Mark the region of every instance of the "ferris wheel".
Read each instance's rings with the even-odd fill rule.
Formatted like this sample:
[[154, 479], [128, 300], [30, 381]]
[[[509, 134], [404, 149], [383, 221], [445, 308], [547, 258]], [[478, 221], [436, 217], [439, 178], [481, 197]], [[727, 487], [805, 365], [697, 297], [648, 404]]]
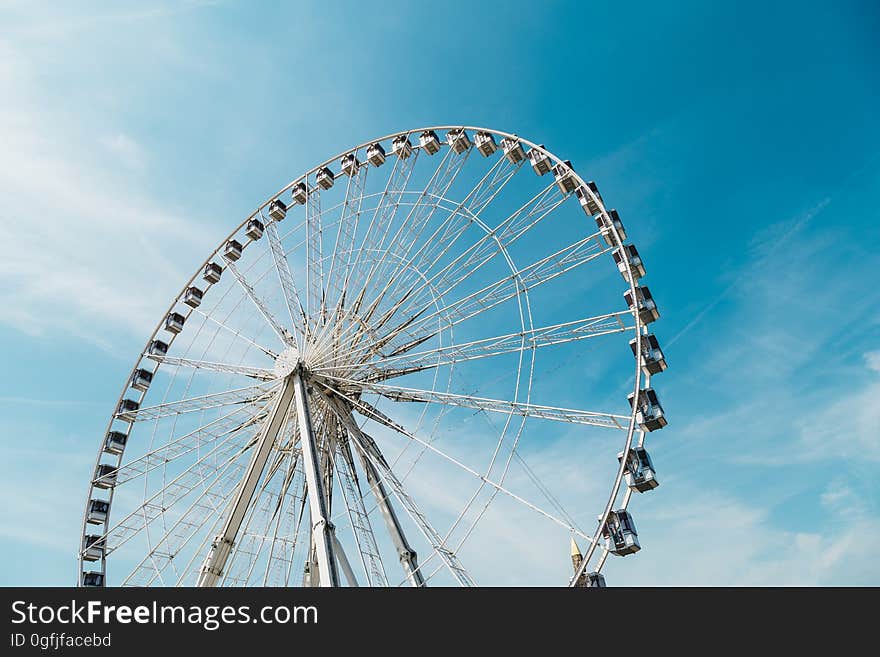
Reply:
[[645, 268], [616, 211], [607, 208], [596, 186], [544, 147], [512, 134], [476, 127], [438, 126], [392, 134], [354, 147], [311, 169], [266, 200], [219, 244], [175, 298], [136, 359], [109, 421], [88, 486], [77, 569], [80, 586], [128, 585], [269, 586], [403, 586], [536, 583], [603, 587], [606, 560], [639, 551], [639, 538], [629, 507], [632, 494], [656, 488], [658, 481], [645, 445], [645, 435], [667, 424], [650, 379], [667, 365], [650, 325], [660, 316], [644, 278]]

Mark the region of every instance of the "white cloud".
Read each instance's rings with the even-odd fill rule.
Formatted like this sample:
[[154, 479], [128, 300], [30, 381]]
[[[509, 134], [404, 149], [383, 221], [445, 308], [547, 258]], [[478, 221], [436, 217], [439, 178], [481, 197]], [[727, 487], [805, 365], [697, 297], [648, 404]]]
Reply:
[[[854, 380], [851, 388], [839, 391], [826, 405], [806, 414], [798, 424], [800, 431], [800, 443], [803, 458], [820, 459], [824, 458], [867, 459], [874, 462], [880, 462], [880, 406], [877, 402], [880, 397], [880, 377], [874, 376], [866, 381]], [[878, 369], [873, 366], [877, 351], [864, 355], [871, 374], [877, 375]]]
[[19, 10], [19, 21], [9, 21], [15, 27], [14, 32], [18, 35], [49, 37], [56, 37], [73, 32], [87, 31], [98, 27], [128, 24], [172, 17], [181, 13], [221, 4], [220, 0], [186, 0], [166, 6], [153, 6], [148, 9], [140, 9], [99, 14], [79, 11], [63, 12], [63, 8], [53, 3], [22, 2], [14, 3], [9, 9]]
[[[606, 574], [610, 585], [642, 585], [646, 583], [662, 585], [733, 586], [797, 586], [847, 584], [876, 584], [880, 579], [880, 569], [868, 546], [880, 541], [880, 520], [861, 514], [852, 514], [803, 530], [791, 529], [784, 516], [772, 513], [770, 508], [750, 505], [730, 496], [687, 486], [678, 490], [658, 489], [659, 498], [645, 501], [642, 515], [635, 515], [643, 550], [633, 556], [609, 559]], [[822, 495], [824, 502], [835, 504], [841, 500], [830, 500], [841, 492], [832, 490]]]
[[864, 505], [855, 490], [845, 480], [839, 479], [831, 482], [820, 497], [820, 501], [823, 507], [833, 513], [837, 513], [843, 511], [856, 511], [861, 514], [864, 510]]
[[118, 158], [119, 162], [128, 168], [138, 170], [143, 168], [145, 164], [144, 159], [144, 154], [141, 147], [134, 139], [127, 135], [122, 133], [117, 133], [113, 135], [101, 138], [101, 143], [113, 154]]
[[[0, 236], [7, 247], [0, 262], [0, 321], [31, 335], [68, 333], [109, 348], [108, 332], [122, 329], [145, 337], [191, 272], [182, 270], [177, 263], [192, 262], [192, 257], [174, 258], [175, 254], [203, 252], [210, 248], [195, 219], [145, 197], [143, 179], [137, 176], [147, 159], [142, 149], [128, 134], [99, 135], [77, 134], [76, 118], [57, 113], [44, 103], [44, 94], [35, 85], [25, 56], [8, 43], [0, 51], [0, 60], [17, 62], [17, 66], [0, 68], [0, 96], [16, 100], [0, 111], [0, 186]], [[103, 145], [103, 149], [91, 148], [89, 141]]]
[[865, 354], [865, 360], [868, 368], [876, 372], [880, 373], [880, 351], [874, 351]]

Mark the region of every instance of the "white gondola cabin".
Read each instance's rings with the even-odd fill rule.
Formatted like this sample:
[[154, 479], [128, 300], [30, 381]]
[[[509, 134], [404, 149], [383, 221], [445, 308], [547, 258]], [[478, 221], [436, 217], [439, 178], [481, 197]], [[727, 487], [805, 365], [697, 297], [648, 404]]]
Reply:
[[108, 517], [110, 506], [109, 502], [97, 499], [91, 499], [89, 505], [87, 516], [86, 518], [88, 523], [93, 524], [103, 524]]
[[104, 556], [106, 541], [105, 537], [98, 535], [84, 535], [82, 543], [82, 554], [83, 560], [92, 562], [100, 559]]
[[598, 572], [590, 572], [583, 575], [583, 587], [588, 588], [603, 588], [607, 586], [604, 575]]
[[392, 153], [396, 155], [401, 159], [406, 159], [413, 153], [413, 146], [408, 136], [406, 135], [399, 135], [392, 141]]
[[505, 156], [511, 164], [516, 164], [524, 160], [526, 156], [523, 148], [518, 139], [508, 137], [501, 140], [501, 147]]
[[188, 305], [194, 308], [198, 307], [201, 303], [203, 299], [203, 291], [196, 287], [191, 286], [184, 292], [183, 302]]
[[168, 314], [165, 321], [165, 329], [170, 332], [176, 334], [180, 333], [184, 329], [185, 318], [181, 313], [173, 312]]
[[431, 130], [428, 130], [421, 133], [419, 137], [419, 146], [430, 155], [436, 154], [440, 149], [440, 141], [435, 131]]
[[534, 148], [530, 150], [528, 155], [530, 164], [537, 175], [542, 176], [551, 170], [551, 165], [549, 157], [544, 150], [544, 146], [542, 145], [537, 148]]
[[369, 163], [376, 167], [378, 167], [384, 164], [386, 159], [386, 151], [380, 143], [376, 142], [368, 146], [367, 151], [367, 159]]
[[96, 468], [93, 480], [93, 484], [96, 488], [107, 489], [114, 487], [116, 483], [117, 473], [117, 468], [118, 467], [106, 464], [99, 464]]
[[586, 185], [594, 195], [600, 202], [604, 204], [601, 194], [598, 189], [597, 184], [593, 181], [587, 181]]
[[134, 415], [138, 410], [140, 406], [139, 402], [126, 398], [121, 400], [118, 407], [117, 414], [121, 419], [128, 421], [133, 420]]
[[553, 169], [554, 176], [557, 185], [563, 194], [572, 193], [578, 186], [575, 177], [573, 174], [571, 162], [567, 161], [558, 163]]
[[355, 175], [360, 167], [360, 163], [355, 153], [351, 153], [342, 157], [340, 164], [341, 173], [350, 177]]
[[133, 373], [130, 382], [131, 387], [143, 392], [149, 388], [153, 378], [153, 374], [148, 370], [140, 368]]
[[163, 341], [159, 340], [153, 340], [150, 345], [148, 352], [150, 355], [164, 357], [167, 353], [169, 347], [168, 344]]
[[335, 175], [329, 168], [324, 167], [318, 171], [316, 177], [317, 183], [319, 187], [324, 190], [328, 190], [333, 187], [335, 180]]
[[612, 253], [613, 258], [623, 279], [629, 283], [630, 277], [637, 281], [646, 275], [645, 268], [637, 249], [634, 245], [629, 244], [615, 249]]
[[299, 182], [291, 189], [291, 195], [293, 202], [303, 206], [306, 203], [308, 198], [308, 191], [305, 182]]
[[203, 273], [203, 277], [208, 283], [213, 284], [219, 282], [222, 274], [222, 266], [213, 262], [207, 264]]
[[[597, 188], [594, 182], [590, 181], [585, 186], [579, 187], [575, 190], [575, 194], [584, 211], [588, 216], [593, 217], [601, 212], [601, 208], [600, 204], [602, 200]], [[590, 192], [594, 193], [591, 196]]]
[[286, 217], [287, 207], [285, 203], [279, 199], [275, 199], [269, 203], [268, 214], [273, 221], [280, 222]]
[[[651, 375], [657, 374], [663, 371], [667, 368], [665, 357], [660, 347], [656, 336], [652, 334], [648, 334], [641, 337], [641, 348], [642, 352], [641, 367], [646, 374]], [[635, 356], [636, 353], [636, 339], [634, 337], [629, 344]]]
[[474, 142], [477, 149], [485, 158], [496, 152], [497, 146], [493, 135], [486, 132], [477, 132], [474, 136]]
[[[625, 482], [632, 491], [645, 492], [659, 486], [659, 482], [656, 477], [656, 471], [650, 456], [644, 447], [636, 447], [628, 450], [624, 467]], [[623, 461], [625, 452], [619, 452], [618, 461]]]
[[635, 288], [636, 295], [634, 300], [631, 290], [626, 290], [624, 294], [624, 299], [631, 310], [636, 310], [642, 323], [648, 324], [657, 320], [660, 315], [649, 289], [647, 286], [639, 286]]
[[109, 454], [118, 455], [123, 453], [127, 442], [127, 434], [119, 431], [109, 431], [105, 438], [104, 451]]
[[463, 128], [459, 128], [448, 131], [446, 137], [447, 142], [452, 149], [457, 154], [461, 154], [468, 150], [472, 145], [472, 144], [466, 132]]
[[601, 533], [606, 540], [606, 546], [611, 553], [622, 557], [641, 550], [635, 525], [628, 511], [621, 509], [610, 513]]
[[242, 254], [242, 244], [236, 240], [232, 239], [233, 240], [228, 240], [224, 247], [223, 257], [228, 260], [234, 262], [241, 258]]
[[[667, 421], [663, 409], [659, 402], [656, 392], [651, 388], [644, 388], [639, 391], [636, 416], [636, 420], [642, 430], [650, 432], [661, 429], [667, 425]], [[632, 408], [635, 397], [634, 393], [630, 393], [627, 398]]]
[[616, 209], [607, 210], [607, 218], [605, 214], [597, 214], [596, 221], [597, 226], [603, 234], [604, 239], [607, 245], [612, 246], [616, 246], [615, 234], [622, 244], [626, 239], [627, 235]]
[[103, 587], [104, 583], [104, 577], [102, 573], [96, 572], [82, 572], [81, 579], [81, 583], [83, 587]]
[[252, 219], [247, 222], [245, 233], [248, 238], [255, 241], [260, 239], [262, 236], [265, 228], [263, 223], [257, 219]]

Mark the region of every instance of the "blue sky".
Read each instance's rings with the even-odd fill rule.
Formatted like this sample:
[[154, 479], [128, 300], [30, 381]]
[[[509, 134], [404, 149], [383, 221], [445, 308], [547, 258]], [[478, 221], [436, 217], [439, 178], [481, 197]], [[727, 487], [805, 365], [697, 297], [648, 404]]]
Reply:
[[609, 564], [609, 582], [636, 584], [880, 584], [880, 499], [875, 477], [880, 455], [880, 290], [874, 282], [880, 265], [880, 78], [877, 71], [880, 13], [874, 3], [566, 3], [298, 3], [94, 3], [0, 2], [0, 221], [6, 253], [0, 262], [0, 415], [3, 509], [0, 584], [72, 583], [85, 483], [112, 403], [150, 329], [206, 253], [258, 203], [315, 162], [374, 136], [430, 124], [484, 125], [521, 134], [570, 159], [621, 212], [649, 267], [650, 285], [664, 316], [656, 328], [671, 365], [658, 386], [671, 424], [651, 444], [664, 486], [638, 502], [642, 553]]

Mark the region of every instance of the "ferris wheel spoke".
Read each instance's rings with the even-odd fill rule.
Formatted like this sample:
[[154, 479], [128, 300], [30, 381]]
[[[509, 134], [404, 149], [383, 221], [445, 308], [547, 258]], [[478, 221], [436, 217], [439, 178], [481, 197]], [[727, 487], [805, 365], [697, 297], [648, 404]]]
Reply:
[[[345, 426], [355, 445], [365, 462], [376, 476], [389, 486], [394, 496], [403, 507], [424, 537], [461, 586], [475, 586], [473, 579], [460, 563], [457, 556], [444, 542], [439, 533], [431, 524], [393, 472], [373, 439], [366, 435], [358, 426], [349, 412], [342, 411], [339, 406], [328, 401], [331, 407]], [[415, 561], [415, 555], [404, 537], [400, 536], [411, 559], [408, 563], [407, 574], [412, 582], [414, 578], [418, 585], [424, 585], [424, 580], [420, 572], [416, 575], [418, 568]], [[400, 562], [405, 563], [404, 554]], [[399, 532], [399, 523], [395, 523]]]
[[224, 586], [231, 585], [246, 586], [253, 573], [261, 552], [269, 537], [270, 528], [275, 515], [272, 509], [277, 509], [282, 502], [281, 485], [277, 486], [278, 491], [274, 490], [278, 481], [275, 477], [281, 470], [284, 463], [288, 458], [288, 453], [276, 453], [274, 462], [267, 469], [262, 481], [251, 502], [248, 506], [246, 518], [225, 565], [219, 585]]
[[248, 343], [273, 359], [278, 358], [278, 353], [256, 342], [243, 334], [239, 331], [230, 327], [224, 323], [204, 312], [198, 308], [191, 311], [199, 315], [218, 326], [239, 339]]
[[[275, 224], [274, 222], [269, 222], [266, 227], [267, 240], [272, 254], [273, 261], [284, 295], [285, 300], [292, 323], [298, 334], [304, 338], [307, 334], [308, 324], [302, 302], [295, 284], [293, 276]], [[299, 350], [299, 338], [295, 336], [297, 341], [297, 347]]]
[[[429, 276], [425, 276], [422, 286], [414, 286], [402, 295], [393, 307], [372, 327], [365, 326], [382, 299], [378, 294], [371, 304], [363, 320], [357, 315], [359, 303], [353, 308], [354, 322], [364, 328], [350, 342], [356, 347], [365, 333], [373, 335], [390, 320], [405, 303], [410, 307], [423, 309], [412, 313], [412, 321], [432, 306], [435, 296], [441, 296], [436, 290], [450, 291], [463, 281], [474, 275], [483, 266], [529, 231], [564, 202], [568, 196], [560, 193], [555, 182], [550, 184], [503, 220], [439, 271]], [[354, 326], [349, 326], [343, 331], [341, 339], [347, 339]], [[431, 297], [423, 301], [415, 302], [409, 298], [423, 299], [427, 293]], [[365, 289], [361, 290], [358, 300], [363, 297]]]
[[[330, 260], [330, 266], [327, 278], [323, 285], [324, 304], [322, 305], [321, 320], [322, 325], [314, 340], [313, 351], [321, 352], [327, 342], [338, 343], [335, 339], [341, 327], [339, 319], [343, 312], [351, 273], [351, 259], [354, 249], [368, 167], [366, 163], [361, 165], [348, 178], [345, 197], [337, 229], [337, 234]], [[335, 316], [335, 321], [328, 322], [326, 316], [332, 312]]]
[[362, 300], [365, 293], [365, 286], [378, 262], [371, 261], [367, 273], [362, 277], [362, 270], [365, 266], [361, 259], [365, 253], [380, 253], [385, 244], [389, 234], [393, 219], [398, 209], [401, 198], [409, 180], [420, 151], [415, 151], [407, 157], [397, 157], [385, 187], [374, 212], [353, 266], [351, 281], [352, 288], [358, 291], [353, 309], [356, 314], [359, 309], [358, 300]]
[[456, 406], [498, 413], [556, 421], [624, 430], [628, 428], [629, 416], [583, 410], [562, 408], [518, 402], [482, 398], [465, 395], [370, 383], [365, 383], [344, 379], [334, 379], [343, 383], [351, 384], [397, 402], [422, 402]]
[[354, 399], [336, 390], [336, 394], [343, 398], [360, 414], [366, 418], [386, 426], [402, 436], [422, 445], [425, 449], [430, 451], [486, 484], [520, 503], [530, 509], [583, 538], [591, 538], [578, 528], [511, 491], [501, 484], [492, 480], [455, 458], [447, 454], [429, 442], [422, 439], [410, 432], [401, 425], [362, 399]]
[[[418, 565], [418, 559], [415, 550], [411, 547], [383, 482], [374, 466], [363, 451], [358, 448], [357, 450], [371, 491], [382, 514], [386, 527], [394, 545], [406, 579], [414, 587], [421, 587], [425, 585], [425, 580]], [[351, 436], [360, 431], [351, 415], [351, 411], [321, 393], [326, 406], [338, 417]], [[367, 437], [363, 437], [365, 441], [372, 442]]]
[[[410, 348], [406, 345], [393, 354], [382, 357], [376, 361], [366, 363], [359, 368], [363, 373], [359, 380], [377, 382], [404, 375], [461, 362], [515, 353], [529, 349], [537, 349], [569, 342], [619, 333], [634, 329], [625, 320], [632, 317], [631, 311], [621, 311], [593, 317], [464, 343], [443, 345], [432, 349], [413, 352], [409, 351], [425, 341], [421, 339]], [[339, 376], [351, 367], [332, 365], [315, 369], [316, 372], [328, 377]]]
[[326, 285], [326, 293], [329, 305], [328, 311], [343, 303], [346, 290], [351, 270], [351, 260], [355, 245], [355, 239], [361, 212], [362, 199], [369, 164], [363, 163], [348, 178], [342, 212], [338, 227]]
[[[397, 325], [376, 342], [366, 344], [346, 352], [346, 358], [350, 360], [362, 355], [375, 354], [389, 345], [398, 345], [391, 353], [395, 355], [407, 351], [433, 336], [434, 324], [438, 319], [449, 317], [445, 327], [451, 327], [473, 318], [514, 298], [522, 293], [539, 287], [574, 269], [600, 257], [608, 250], [600, 245], [596, 235], [592, 235], [484, 287], [462, 298], [431, 311], [432, 301]], [[377, 332], [393, 315], [387, 315], [372, 331]], [[407, 343], [399, 344], [402, 338], [407, 338]], [[398, 308], [391, 309], [395, 314]]]
[[[209, 518], [203, 526], [201, 531], [192, 535], [187, 543], [198, 536], [202, 536], [196, 547], [190, 550], [191, 554], [186, 564], [179, 572], [175, 586], [190, 586], [197, 582], [199, 558], [207, 549], [212, 538], [218, 531], [223, 519], [222, 507], [215, 515], [211, 523]], [[231, 495], [231, 491], [230, 495], [226, 497], [225, 502], [228, 506]]]
[[[404, 294], [383, 314], [372, 324], [366, 323], [372, 320], [372, 316], [379, 304], [379, 298], [368, 309], [364, 319], [356, 315], [351, 316], [354, 320], [353, 325], [358, 327], [356, 333], [348, 341], [349, 347], [345, 350], [345, 354], [358, 354], [368, 352], [375, 355], [381, 355], [380, 348], [388, 340], [378, 333], [395, 315], [407, 300], [408, 295]], [[344, 336], [350, 332], [350, 326], [339, 333], [337, 340], [342, 345], [346, 340]], [[337, 351], [333, 358], [325, 358], [323, 362], [332, 362], [341, 356]], [[372, 342], [367, 342], [358, 347], [366, 335], [372, 337]]]
[[567, 247], [454, 302], [426, 314], [432, 308], [430, 303], [386, 334], [378, 346], [393, 345], [398, 337], [410, 339], [408, 343], [398, 347], [397, 351], [405, 351], [413, 341], [424, 335], [420, 330], [425, 330], [440, 318], [445, 316], [452, 317], [446, 326], [453, 326], [479, 315], [530, 290], [546, 284], [567, 272], [599, 258], [608, 250], [600, 246], [594, 235]]
[[323, 317], [324, 311], [323, 245], [323, 240], [321, 202], [321, 195], [319, 187], [310, 187], [307, 178], [304, 182], [307, 194], [306, 203], [307, 268], [307, 305], [306, 309], [308, 317]]
[[147, 353], [146, 357], [158, 363], [175, 367], [183, 367], [216, 372], [236, 374], [264, 381], [269, 381], [278, 378], [271, 370], [264, 368], [198, 360], [194, 359], [172, 357], [156, 355]]
[[[144, 558], [125, 580], [123, 585], [150, 585], [157, 579], [162, 579], [164, 570], [170, 566], [174, 567], [174, 560], [194, 538], [201, 536], [202, 543], [210, 539], [210, 530], [212, 526], [219, 524], [222, 512], [230, 500], [235, 490], [234, 481], [234, 467], [232, 477], [223, 477], [236, 461], [231, 459], [226, 461], [221, 471], [206, 485], [202, 491], [170, 526], [163, 533], [158, 540], [150, 541], [150, 549]], [[187, 567], [181, 577], [185, 575]]]
[[433, 303], [433, 293], [426, 299], [426, 295], [433, 290], [439, 290], [438, 295], [447, 294], [464, 281], [469, 280], [485, 265], [510, 246], [555, 210], [566, 200], [567, 196], [560, 193], [556, 185], [552, 183], [538, 194], [499, 223], [497, 227], [488, 232], [439, 271], [427, 277], [422, 285], [411, 290], [411, 299], [406, 308], [422, 308], [410, 314], [417, 316], [421, 314]]
[[[392, 276], [386, 288], [380, 293], [380, 297], [388, 295], [395, 296], [396, 292], [402, 293], [418, 281], [416, 272], [425, 271], [441, 259], [471, 225], [478, 220], [482, 211], [503, 189], [518, 170], [522, 163], [512, 164], [504, 157], [497, 161], [464, 198], [462, 202], [455, 205], [431, 236], [427, 238], [419, 249], [402, 264], [398, 266], [399, 276]], [[433, 199], [435, 207], [444, 198], [440, 196]]]
[[[208, 540], [213, 530], [220, 522], [220, 511], [231, 496], [234, 488], [218, 494], [212, 492], [202, 496], [198, 506], [188, 510], [182, 522], [175, 522], [150, 549], [145, 557], [123, 582], [123, 586], [152, 586], [158, 581], [161, 585], [165, 585], [166, 574], [176, 578], [176, 585], [180, 586], [189, 572], [193, 562]], [[180, 562], [176, 560], [193, 540], [199, 541], [199, 545], [184, 568], [178, 571], [176, 565]], [[173, 572], [169, 575], [165, 572], [170, 566]]]
[[444, 197], [452, 185], [467, 160], [470, 150], [462, 154], [457, 154], [450, 149], [446, 153], [426, 186], [400, 226], [395, 236], [391, 241], [387, 253], [394, 262], [392, 278], [401, 267], [401, 263], [406, 262], [409, 255], [436, 211], [437, 204], [430, 201], [438, 197]]
[[357, 476], [353, 458], [348, 440], [345, 440], [338, 446], [334, 460], [334, 470], [337, 474], [348, 518], [357, 547], [364, 574], [368, 585], [388, 587], [388, 583], [384, 567], [364, 502], [363, 496]]
[[[255, 425], [265, 414], [266, 410], [265, 406], [256, 410], [250, 407], [239, 408], [180, 437], [131, 461], [122, 464], [116, 471], [116, 486], [121, 485], [142, 476], [155, 469], [170, 463], [196, 450], [205, 448], [219, 441], [233, 439], [241, 432]], [[247, 414], [246, 418], [242, 419], [242, 414]]]
[[[599, 242], [599, 234], [595, 233], [537, 261], [519, 269], [509, 275], [490, 284], [476, 292], [435, 311], [434, 316], [441, 313], [453, 313], [459, 317], [468, 316], [477, 308], [486, 309], [493, 307], [523, 292], [539, 287], [570, 271], [595, 260], [612, 250]], [[464, 281], [471, 276], [473, 272], [465, 272], [456, 279], [446, 282], [448, 286], [439, 290], [440, 295], [447, 295]], [[429, 321], [434, 317], [428, 316], [420, 319], [420, 324]]]
[[[223, 580], [224, 586], [233, 580], [246, 586], [251, 578], [259, 557], [259, 552], [266, 541], [270, 541], [270, 550], [266, 564], [267, 571], [273, 564], [273, 555], [276, 543], [286, 544], [290, 542], [286, 534], [279, 535], [279, 525], [284, 514], [283, 509], [290, 499], [289, 486], [299, 462], [299, 451], [293, 447], [297, 438], [294, 420], [288, 416], [287, 428], [284, 432], [288, 442], [276, 447], [277, 454], [274, 462], [269, 468], [257, 500], [251, 508], [251, 514], [245, 527], [241, 532], [242, 538], [237, 543], [234, 550], [227, 563]], [[193, 554], [185, 573], [193, 575], [193, 581], [197, 581], [201, 575], [201, 568], [194, 563], [197, 556], [204, 553], [209, 538], [214, 539], [220, 532], [221, 522], [232, 513], [234, 500], [230, 499], [224, 512], [219, 514], [210, 534], [206, 534], [198, 551]], [[268, 501], [263, 498], [268, 484], [285, 463], [289, 465], [278, 494]], [[268, 508], [261, 511], [267, 518], [265, 532], [250, 532], [250, 525], [253, 521], [253, 507], [262, 503]], [[242, 575], [232, 575], [233, 569], [237, 565], [247, 571]], [[248, 554], [253, 558], [242, 566], [240, 558], [241, 554]], [[278, 517], [272, 538], [268, 534], [268, 527]], [[260, 546], [255, 553], [251, 547], [259, 539]], [[177, 585], [183, 584], [184, 576], [180, 577]], [[269, 511], [273, 505], [271, 500], [275, 500], [274, 509]], [[297, 536], [293, 535], [294, 548]], [[292, 497], [296, 501], [296, 491]], [[246, 542], [250, 547], [243, 547]]]
[[297, 342], [295, 337], [277, 320], [244, 277], [243, 275], [232, 262], [227, 261], [227, 268], [232, 272], [234, 277], [240, 286], [257, 309], [279, 338], [285, 345], [297, 348]]
[[230, 441], [216, 446], [200, 458], [189, 468], [147, 499], [111, 528], [105, 535], [108, 555], [145, 530], [156, 520], [195, 490], [207, 480], [211, 480], [204, 488], [203, 495], [232, 468], [245, 467], [236, 464], [240, 456], [250, 448], [251, 442], [250, 437], [244, 446], [238, 442]]
[[406, 511], [436, 555], [443, 561], [449, 571], [461, 586], [476, 586], [474, 580], [460, 562], [458, 557], [452, 549], [446, 546], [440, 534], [432, 525], [425, 514], [420, 510], [415, 501], [406, 491], [373, 443], [373, 449], [366, 447], [361, 443], [366, 435], [362, 434], [354, 439], [364, 456], [378, 473], [379, 477], [389, 486], [394, 496]]
[[[293, 567], [294, 554], [299, 540], [299, 526], [306, 495], [304, 474], [300, 459], [290, 459], [283, 489], [283, 494], [275, 515], [275, 526], [261, 586], [286, 585]], [[299, 518], [296, 508], [300, 509]]]
[[280, 388], [280, 384], [277, 380], [270, 382], [217, 393], [213, 393], [164, 403], [135, 410], [118, 412], [116, 416], [121, 420], [131, 422], [160, 419], [159, 418], [223, 407], [235, 404], [252, 403], [258, 403], [272, 395]]
[[515, 243], [563, 204], [568, 196], [559, 192], [558, 188], [554, 183], [550, 184], [491, 229], [452, 261], [431, 277], [431, 283], [444, 292], [453, 288], [451, 277], [463, 272], [471, 276], [496, 256]]
[[375, 277], [383, 287], [374, 295], [376, 303], [381, 303], [384, 298], [383, 290], [388, 288], [390, 282], [394, 280], [400, 271], [402, 263], [406, 262], [408, 257], [436, 210], [437, 204], [429, 201], [437, 197], [444, 197], [462, 168], [470, 152], [470, 148], [462, 154], [457, 154], [450, 149], [446, 153], [423, 191], [404, 219], [379, 260], [380, 266], [372, 271], [364, 285], [365, 290], [370, 291], [370, 285]]
[[207, 556], [200, 570], [198, 587], [211, 587], [215, 586], [224, 569], [256, 489], [265, 469], [266, 463], [282, 429], [286, 426], [288, 414], [292, 407], [294, 392], [290, 379], [285, 379], [280, 391], [275, 398], [275, 402], [259, 433], [246, 470], [242, 478], [232, 505], [226, 518], [221, 533], [217, 535]]
[[[275, 459], [264, 476], [262, 485], [249, 506], [248, 516], [225, 566], [221, 584], [224, 586], [232, 584], [246, 586], [252, 575], [266, 541], [270, 541], [270, 550], [278, 535], [269, 536], [270, 529], [284, 502], [290, 480], [288, 476], [295, 468], [298, 461], [298, 451], [292, 447], [293, 437], [290, 432], [291, 424], [288, 417], [288, 428], [284, 433], [291, 436], [290, 446], [282, 449], [276, 445]], [[272, 489], [277, 481], [276, 476], [286, 464], [290, 464], [276, 492]]]

